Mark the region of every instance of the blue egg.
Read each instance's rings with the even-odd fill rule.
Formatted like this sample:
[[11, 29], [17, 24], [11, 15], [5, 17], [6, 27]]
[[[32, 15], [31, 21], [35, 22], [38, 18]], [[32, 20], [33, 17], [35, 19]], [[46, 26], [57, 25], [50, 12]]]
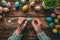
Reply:
[[46, 21], [50, 22], [54, 19], [52, 17], [48, 17], [47, 16]]
[[49, 25], [50, 28], [52, 28], [56, 25], [55, 24], [54, 22], [50, 22]]
[[15, 8], [19, 8], [20, 5], [19, 2], [15, 2], [15, 6], [14, 4]]
[[58, 34], [60, 35], [60, 30], [59, 28]]

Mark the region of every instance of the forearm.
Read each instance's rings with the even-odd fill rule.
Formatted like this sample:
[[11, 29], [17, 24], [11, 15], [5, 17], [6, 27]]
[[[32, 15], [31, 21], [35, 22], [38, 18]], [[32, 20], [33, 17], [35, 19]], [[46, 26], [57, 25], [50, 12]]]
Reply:
[[11, 37], [8, 38], [8, 40], [21, 40], [22, 35], [17, 35], [15, 30]]
[[38, 39], [41, 40], [51, 40], [43, 31], [39, 34], [37, 34]]

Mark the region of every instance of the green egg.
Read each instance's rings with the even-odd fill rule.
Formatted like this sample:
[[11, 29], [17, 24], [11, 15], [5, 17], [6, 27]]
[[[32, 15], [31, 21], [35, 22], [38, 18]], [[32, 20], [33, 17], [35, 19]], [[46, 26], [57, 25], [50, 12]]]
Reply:
[[27, 18], [27, 21], [30, 22], [32, 21], [32, 18]]
[[2, 0], [1, 2], [5, 7], [7, 4], [8, 3], [4, 0]]
[[55, 24], [56, 23], [59, 23], [59, 20], [58, 19], [54, 19]]
[[49, 25], [50, 28], [52, 28], [56, 25], [55, 24], [54, 22], [50, 22]]
[[24, 0], [21, 0], [21, 3], [24, 4], [25, 4]]

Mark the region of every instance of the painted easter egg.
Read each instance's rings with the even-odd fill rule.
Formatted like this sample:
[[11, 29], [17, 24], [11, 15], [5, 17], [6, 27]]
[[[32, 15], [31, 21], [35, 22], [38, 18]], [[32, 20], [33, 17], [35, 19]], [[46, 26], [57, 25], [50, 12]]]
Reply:
[[1, 6], [0, 9], [0, 14], [3, 12], [3, 8]]
[[58, 34], [60, 35], [60, 30], [59, 28]]
[[4, 0], [2, 0], [1, 2], [5, 7], [7, 4], [8, 3]]
[[46, 21], [50, 22], [54, 19], [52, 17], [48, 17], [47, 16]]
[[57, 17], [60, 21], [60, 15], [57, 15]]
[[19, 8], [20, 5], [19, 2], [15, 2], [15, 6], [14, 4], [15, 8]]
[[7, 2], [7, 8], [10, 8], [11, 7], [11, 3], [9, 2]]
[[0, 19], [2, 19], [2, 16], [0, 14]]
[[54, 33], [58, 33], [58, 30], [56, 29], [52, 29], [53, 34]]
[[34, 10], [35, 9], [37, 11], [41, 10], [42, 8], [39, 6], [35, 6]]
[[21, 0], [21, 3], [24, 4], [28, 1], [25, 0]]
[[56, 25], [55, 24], [54, 22], [50, 22], [49, 25], [50, 28], [52, 28]]
[[35, 4], [35, 2], [30, 2], [30, 6], [34, 6]]
[[32, 18], [27, 18], [27, 21], [30, 22], [32, 21]]
[[22, 9], [23, 11], [27, 11], [29, 9], [28, 5], [24, 5]]
[[60, 29], [60, 25], [55, 25], [56, 30], [57, 29]]
[[3, 12], [9, 12], [9, 9], [7, 8], [2, 9], [5, 11]]
[[13, 11], [17, 10], [15, 9], [17, 8], [13, 8]]
[[56, 23], [59, 23], [59, 20], [58, 19], [54, 19], [55, 24]]
[[52, 12], [51, 17], [55, 18], [57, 16], [55, 15], [57, 14], [53, 13]]

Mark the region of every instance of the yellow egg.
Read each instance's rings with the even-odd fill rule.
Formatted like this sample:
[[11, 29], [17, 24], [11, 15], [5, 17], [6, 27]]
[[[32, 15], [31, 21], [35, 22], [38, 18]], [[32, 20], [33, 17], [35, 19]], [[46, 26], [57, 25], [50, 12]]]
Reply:
[[52, 32], [54, 33], [58, 33], [58, 30], [57, 29], [53, 29]]
[[57, 17], [60, 21], [60, 15], [57, 15]]
[[2, 9], [5, 11], [3, 12], [9, 12], [9, 9], [7, 8]]
[[27, 6], [29, 5], [24, 5], [22, 9], [23, 11], [27, 11], [29, 7]]

